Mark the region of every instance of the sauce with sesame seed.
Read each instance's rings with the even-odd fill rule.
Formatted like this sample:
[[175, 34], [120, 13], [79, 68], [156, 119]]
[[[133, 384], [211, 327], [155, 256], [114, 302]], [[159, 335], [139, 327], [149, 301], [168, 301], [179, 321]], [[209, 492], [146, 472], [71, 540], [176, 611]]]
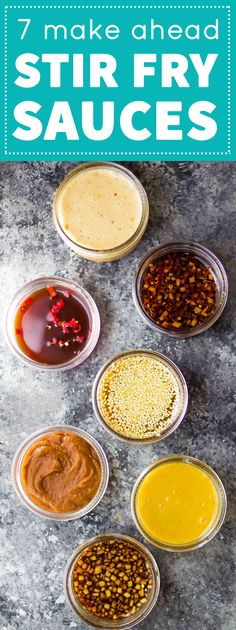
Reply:
[[46, 287], [37, 291], [31, 295], [22, 303], [17, 312], [15, 319], [15, 332], [17, 344], [25, 355], [41, 364], [52, 365], [59, 365], [68, 361], [80, 352], [84, 347], [89, 335], [89, 320], [87, 312], [76, 296], [68, 290], [55, 287]]
[[182, 390], [178, 379], [173, 369], [163, 362], [161, 358], [155, 355], [137, 351], [134, 355], [130, 354], [115, 357], [105, 371], [99, 384], [98, 395], [99, 412], [107, 426], [120, 436], [130, 439], [141, 440], [147, 440], [161, 436], [173, 425], [181, 407], [182, 401]]

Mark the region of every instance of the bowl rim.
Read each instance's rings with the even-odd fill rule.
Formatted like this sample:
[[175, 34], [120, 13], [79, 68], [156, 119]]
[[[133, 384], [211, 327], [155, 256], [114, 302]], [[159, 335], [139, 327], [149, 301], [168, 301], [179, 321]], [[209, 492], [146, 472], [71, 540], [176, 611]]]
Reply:
[[[76, 367], [81, 364], [88, 358], [95, 348], [99, 340], [101, 328], [101, 323], [100, 314], [96, 303], [94, 299], [86, 289], [76, 282], [59, 276], [45, 276], [36, 277], [32, 280], [27, 282], [15, 292], [10, 301], [5, 312], [5, 327], [5, 337], [9, 347], [15, 356], [23, 363], [36, 369], [47, 371], [64, 371]], [[71, 289], [78, 297], [81, 301], [82, 305], [85, 309], [92, 322], [91, 329], [91, 333], [88, 337], [87, 341], [82, 351], [64, 363], [56, 364], [44, 364], [36, 361], [25, 355], [16, 342], [13, 330], [15, 317], [22, 300], [29, 296], [35, 291], [48, 286], [48, 284], [57, 286], [60, 288]]]
[[[117, 256], [126, 252], [129, 253], [129, 247], [138, 243], [146, 228], [149, 216], [149, 203], [147, 194], [141, 182], [131, 170], [124, 166], [116, 162], [106, 161], [98, 161], [94, 162], [84, 162], [80, 164], [67, 173], [65, 177], [61, 182], [55, 192], [53, 203], [53, 217], [55, 226], [59, 234], [66, 244], [71, 247], [76, 247], [79, 253], [85, 257], [91, 254], [95, 256], [99, 260], [99, 256]], [[142, 204], [142, 211], [139, 224], [135, 231], [128, 240], [113, 248], [103, 250], [101, 249], [98, 250], [89, 248], [82, 245], [71, 238], [68, 235], [63, 228], [59, 220], [58, 209], [58, 201], [63, 190], [70, 180], [74, 178], [78, 173], [95, 168], [109, 168], [123, 172], [126, 176], [130, 178], [139, 192]]]
[[[106, 532], [99, 534], [87, 539], [82, 540], [80, 544], [72, 554], [67, 563], [65, 568], [63, 582], [66, 599], [77, 618], [79, 617], [91, 626], [97, 628], [108, 628], [111, 630], [117, 628], [120, 630], [131, 628], [145, 619], [154, 607], [159, 597], [161, 582], [159, 567], [151, 551], [147, 548], [145, 544], [141, 542], [132, 536], [124, 534], [120, 532], [112, 532]], [[82, 608], [76, 599], [73, 592], [72, 579], [74, 566], [80, 554], [88, 547], [94, 543], [109, 538], [116, 538], [127, 542], [138, 548], [145, 556], [148, 560], [151, 569], [153, 582], [153, 587], [150, 599], [145, 608], [143, 608], [141, 614], [137, 612], [131, 617], [115, 621], [109, 620], [107, 622], [100, 619]]]
[[[135, 307], [144, 322], [154, 330], [159, 333], [177, 339], [183, 339], [192, 337], [204, 332], [212, 326], [218, 319], [222, 313], [226, 305], [228, 296], [228, 278], [224, 267], [220, 260], [213, 252], [203, 245], [194, 241], [184, 241], [166, 241], [151, 249], [141, 260], [136, 271], [132, 287], [132, 294]], [[181, 331], [170, 330], [166, 329], [155, 323], [145, 310], [142, 303], [141, 294], [141, 283], [143, 275], [148, 265], [154, 260], [172, 252], [185, 251], [199, 257], [205, 265], [211, 268], [217, 288], [220, 287], [216, 280], [217, 272], [222, 284], [222, 288], [218, 305], [207, 321], [193, 328]]]
[[[176, 553], [192, 551], [202, 547], [213, 539], [217, 534], [221, 528], [224, 522], [227, 510], [227, 497], [224, 486], [220, 478], [213, 468], [198, 458], [186, 455], [172, 455], [154, 460], [151, 464], [144, 468], [136, 480], [132, 490], [130, 503], [131, 507], [131, 512], [133, 520], [138, 530], [146, 540], [154, 546], [165, 551]], [[219, 505], [218, 506], [218, 512], [214, 522], [204, 535], [190, 543], [176, 545], [165, 543], [153, 538], [141, 525], [137, 515], [136, 506], [136, 494], [141, 483], [148, 473], [152, 470], [168, 462], [182, 462], [187, 464], [196, 466], [206, 473], [213, 483], [217, 492]]]
[[[16, 451], [12, 461], [11, 473], [12, 485], [22, 504], [32, 512], [44, 519], [57, 522], [73, 520], [81, 518], [91, 512], [101, 501], [107, 489], [109, 478], [109, 466], [106, 454], [98, 441], [90, 434], [86, 431], [75, 426], [66, 424], [68, 425], [55, 425], [44, 427], [30, 434], [21, 442]], [[55, 432], [68, 432], [80, 436], [92, 446], [98, 456], [101, 468], [101, 479], [99, 487], [96, 493], [89, 503], [82, 508], [69, 512], [62, 513], [56, 512], [51, 512], [43, 509], [31, 500], [24, 489], [21, 480], [21, 466], [24, 457], [31, 445], [39, 438]]]
[[[170, 435], [176, 430], [183, 420], [186, 414], [188, 406], [189, 398], [187, 383], [183, 374], [176, 364], [168, 357], [162, 353], [144, 348], [135, 348], [122, 351], [109, 358], [101, 367], [94, 379], [92, 390], [92, 403], [94, 412], [97, 419], [106, 431], [108, 431], [112, 436], [117, 438], [121, 441], [133, 445], [147, 445], [161, 441]], [[123, 436], [110, 427], [105, 421], [101, 412], [98, 400], [98, 395], [100, 384], [105, 373], [109, 366], [120, 358], [131, 355], [133, 356], [140, 354], [154, 357], [169, 367], [174, 374], [181, 389], [182, 401], [182, 409], [176, 419], [160, 436], [156, 436], [148, 439], [141, 439], [131, 438]]]

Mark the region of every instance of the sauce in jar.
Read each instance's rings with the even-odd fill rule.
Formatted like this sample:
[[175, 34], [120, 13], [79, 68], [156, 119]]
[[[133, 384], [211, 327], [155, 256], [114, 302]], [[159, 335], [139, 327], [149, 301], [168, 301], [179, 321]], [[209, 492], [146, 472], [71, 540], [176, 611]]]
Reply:
[[98, 541], [91, 544], [79, 555], [74, 567], [72, 580], [75, 597], [83, 608], [94, 616], [94, 622], [98, 618], [117, 622], [131, 617], [147, 605], [150, 600], [153, 583], [152, 573], [150, 564], [146, 556], [136, 545], [121, 539], [117, 536]]
[[87, 505], [95, 496], [99, 488], [101, 480], [101, 465], [98, 455], [92, 446], [83, 438], [68, 431], [59, 431], [49, 433], [35, 440], [27, 450], [24, 456], [21, 466], [21, 482], [26, 493], [32, 502], [44, 510], [62, 514], [80, 509]]
[[142, 201], [139, 190], [129, 175], [120, 170], [105, 166], [98, 168], [94, 167], [74, 174], [64, 186], [58, 200], [58, 216], [60, 224], [65, 234], [75, 243], [85, 248], [104, 251], [113, 249], [128, 241], [139, 227], [142, 215]]
[[143, 277], [141, 295], [144, 310], [154, 323], [166, 330], [182, 331], [197, 327], [207, 321], [215, 311], [217, 302], [217, 285], [211, 269], [193, 254], [180, 251], [167, 254], [156, 259], [149, 263]]
[[53, 365], [57, 365], [65, 363], [70, 360], [84, 348], [90, 333], [89, 328], [89, 320], [88, 315], [84, 307], [76, 296], [70, 290], [54, 287], [45, 287], [33, 293], [22, 303], [17, 312], [15, 318], [15, 333], [17, 343], [23, 353], [28, 357], [42, 364]]
[[171, 546], [186, 545], [198, 540], [210, 530], [217, 516], [219, 502], [216, 487], [209, 475], [196, 464], [180, 461], [166, 461], [152, 468], [141, 481], [136, 492], [135, 503], [137, 519], [144, 532], [155, 541]]

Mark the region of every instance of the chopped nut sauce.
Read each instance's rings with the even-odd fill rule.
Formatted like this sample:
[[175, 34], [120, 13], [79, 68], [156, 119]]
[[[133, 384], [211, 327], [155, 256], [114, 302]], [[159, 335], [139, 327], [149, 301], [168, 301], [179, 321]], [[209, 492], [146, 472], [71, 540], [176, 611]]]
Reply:
[[169, 330], [181, 331], [188, 328], [193, 328], [205, 322], [215, 310], [216, 302], [217, 287], [214, 278], [210, 269], [197, 258], [194, 255], [182, 252], [174, 252], [157, 259], [150, 263], [144, 275], [141, 294], [144, 309], [152, 320], [157, 324], [163, 328]]
[[135, 545], [117, 538], [109, 538], [90, 545], [84, 550], [78, 558], [74, 568], [72, 581], [75, 595], [81, 606], [89, 612], [101, 618], [113, 620], [118, 620], [134, 614], [145, 604], [150, 595], [153, 583], [150, 565], [144, 554]]

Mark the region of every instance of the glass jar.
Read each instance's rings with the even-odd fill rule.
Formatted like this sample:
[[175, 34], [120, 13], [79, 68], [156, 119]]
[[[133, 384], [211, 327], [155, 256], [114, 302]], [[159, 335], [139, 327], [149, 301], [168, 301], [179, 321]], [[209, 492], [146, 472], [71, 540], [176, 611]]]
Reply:
[[[6, 338], [9, 345], [14, 354], [27, 365], [44, 370], [54, 370], [64, 371], [76, 367], [81, 364], [87, 359], [94, 349], [98, 341], [100, 333], [100, 317], [98, 309], [95, 302], [89, 293], [82, 287], [76, 283], [65, 278], [60, 278], [56, 277], [44, 277], [38, 278], [27, 283], [15, 294], [8, 308], [6, 315], [5, 326]], [[55, 286], [63, 290], [69, 289], [74, 296], [76, 297], [88, 315], [90, 333], [88, 337], [85, 345], [80, 352], [79, 352], [67, 362], [53, 365], [40, 363], [26, 355], [18, 345], [15, 333], [15, 320], [17, 312], [20, 306], [26, 299], [39, 290], [49, 286]]]
[[[141, 543], [132, 537], [118, 533], [104, 533], [82, 542], [72, 555], [66, 568], [64, 580], [64, 585], [66, 597], [77, 618], [81, 619], [87, 624], [96, 628], [106, 628], [110, 630], [115, 629], [128, 629], [143, 621], [151, 611], [156, 603], [159, 595], [160, 585], [160, 573], [156, 562], [153, 556], [147, 548]], [[114, 538], [132, 544], [139, 551], [143, 553], [149, 566], [151, 573], [153, 585], [146, 602], [138, 611], [125, 618], [118, 620], [102, 619], [87, 611], [81, 606], [74, 593], [72, 580], [74, 568], [80, 554], [90, 545], [97, 542]]]
[[[55, 194], [53, 210], [54, 223], [59, 234], [66, 244], [74, 250], [81, 257], [97, 262], [110, 262], [126, 256], [137, 246], [143, 235], [146, 229], [149, 216], [149, 207], [147, 195], [142, 185], [133, 173], [123, 166], [119, 164], [111, 162], [88, 162], [80, 165], [71, 171], [61, 183]], [[140, 221], [137, 228], [130, 238], [125, 242], [111, 249], [101, 250], [97, 250], [83, 246], [73, 240], [66, 232], [61, 224], [60, 219], [59, 204], [62, 193], [68, 184], [81, 173], [92, 169], [95, 170], [108, 169], [115, 173], [119, 173], [124, 177], [128, 179], [130, 183], [134, 186], [140, 198], [142, 207]]]
[[[105, 493], [107, 488], [109, 477], [109, 468], [106, 456], [100, 444], [89, 434], [85, 431], [70, 425], [58, 425], [39, 430], [26, 438], [21, 444], [17, 450], [12, 463], [12, 480], [13, 486], [22, 504], [35, 514], [43, 518], [56, 521], [68, 521], [83, 517], [94, 509], [99, 504]], [[93, 499], [86, 505], [82, 508], [71, 512], [63, 513], [57, 513], [48, 511], [43, 509], [31, 500], [27, 494], [22, 484], [21, 473], [21, 466], [28, 449], [32, 446], [35, 441], [50, 434], [57, 432], [68, 432], [80, 437], [87, 441], [90, 446], [95, 450], [99, 460], [101, 468], [101, 479], [99, 487]]]
[[[224, 487], [220, 479], [214, 470], [204, 462], [193, 457], [185, 456], [177, 456], [173, 455], [156, 461], [143, 470], [135, 483], [131, 497], [131, 510], [133, 519], [136, 526], [141, 533], [143, 537], [153, 545], [163, 550], [173, 552], [185, 552], [200, 548], [214, 538], [220, 529], [224, 521], [227, 507], [227, 500]], [[212, 482], [217, 493], [218, 503], [217, 513], [213, 522], [200, 538], [185, 544], [168, 544], [154, 538], [145, 530], [140, 521], [137, 511], [136, 499], [138, 490], [140, 485], [144, 479], [152, 470], [170, 462], [176, 463], [180, 462], [196, 466], [207, 475]]]
[[[188, 404], [188, 391], [186, 382], [182, 373], [176, 365], [168, 358], [162, 354], [151, 350], [139, 349], [129, 350], [117, 354], [110, 358], [102, 367], [95, 378], [92, 391], [92, 402], [95, 415], [104, 428], [112, 435], [123, 441], [134, 444], [148, 444], [160, 441], [168, 436], [177, 429], [185, 416]], [[170, 370], [174, 376], [177, 382], [179, 390], [179, 407], [172, 421], [161, 434], [162, 435], [146, 439], [135, 439], [123, 436], [110, 427], [107, 423], [103, 415], [100, 404], [99, 399], [100, 392], [104, 376], [111, 366], [122, 357], [136, 356], [139, 355], [143, 355], [151, 358], [155, 358]]]
[[[225, 270], [221, 262], [212, 252], [202, 245], [192, 242], [170, 242], [158, 246], [146, 255], [141, 261], [136, 274], [133, 286], [133, 298], [135, 306], [137, 310], [146, 324], [159, 333], [178, 339], [190, 337], [197, 335], [211, 327], [217, 320], [220, 316], [226, 304], [228, 295], [228, 282]], [[198, 259], [211, 271], [215, 282], [217, 291], [216, 298], [216, 308], [206, 321], [190, 329], [184, 329], [182, 332], [180, 329], [172, 330], [164, 328], [151, 319], [144, 307], [142, 300], [142, 289], [143, 279], [149, 264], [157, 261], [159, 258], [175, 252], [180, 252], [194, 255]]]

